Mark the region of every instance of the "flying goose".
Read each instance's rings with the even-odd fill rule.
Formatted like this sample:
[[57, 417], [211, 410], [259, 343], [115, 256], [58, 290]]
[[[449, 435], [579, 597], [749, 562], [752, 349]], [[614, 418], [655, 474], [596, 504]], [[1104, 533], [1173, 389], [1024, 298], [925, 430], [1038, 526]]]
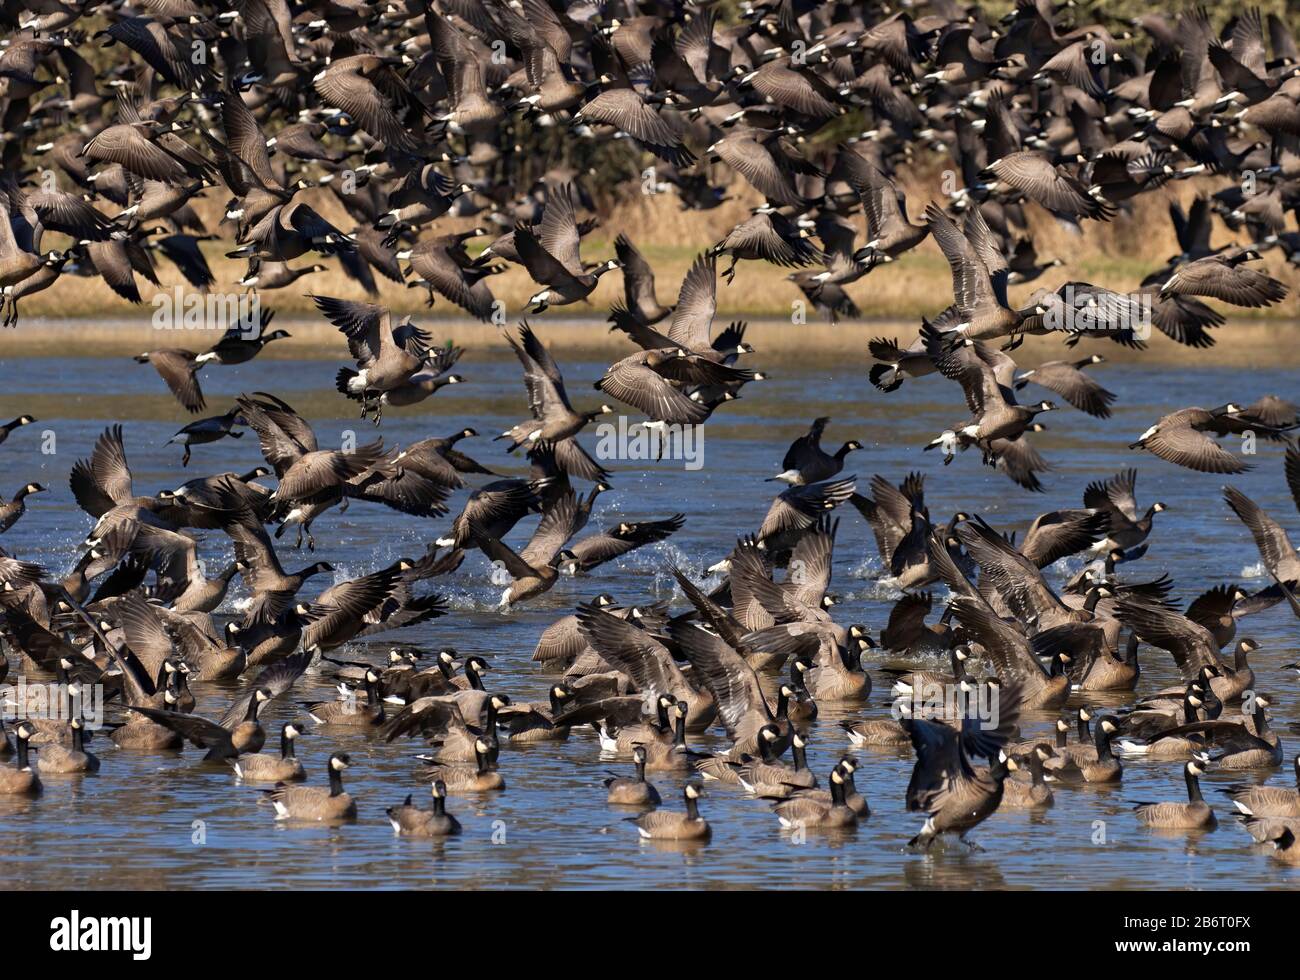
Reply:
[[847, 453], [864, 448], [855, 440], [846, 441], [834, 454], [827, 454], [820, 446], [820, 440], [826, 426], [831, 420], [827, 417], [822, 417], [814, 420], [807, 433], [793, 441], [783, 459], [781, 472], [769, 479], [797, 486], [825, 481], [841, 473]]
[[517, 424], [495, 438], [510, 440], [507, 452], [523, 446], [532, 448], [540, 442], [554, 445], [556, 462], [570, 475], [594, 481], [604, 480], [607, 475], [572, 438], [602, 414], [611, 414], [614, 410], [605, 404], [595, 411], [577, 413], [569, 401], [562, 376], [553, 357], [525, 320], [520, 325], [518, 339], [511, 336], [507, 338], [523, 368], [531, 419]]
[[[990, 728], [979, 717], [968, 714], [960, 719], [958, 728], [938, 722], [903, 717], [900, 722], [909, 733], [917, 758], [906, 794], [907, 808], [910, 812], [925, 812], [927, 818], [920, 832], [907, 845], [929, 849], [937, 837], [955, 832], [959, 839], [997, 810], [1004, 792], [1003, 785], [1010, 772], [1005, 747], [1019, 719], [1020, 697], [1015, 685], [1008, 685], [999, 697], [996, 723]], [[975, 756], [988, 759], [991, 765], [983, 775], [977, 772], [972, 761]]]
[[1241, 411], [1237, 405], [1229, 404], [1210, 410], [1198, 407], [1183, 408], [1165, 415], [1143, 433], [1139, 439], [1130, 445], [1129, 449], [1144, 449], [1166, 461], [1195, 471], [1212, 473], [1239, 474], [1253, 468], [1250, 464], [1223, 449], [1207, 435], [1222, 415], [1232, 416]]
[[41, 484], [33, 482], [25, 485], [16, 492], [11, 501], [0, 504], [0, 535], [9, 530], [22, 517], [26, 510], [26, 497], [36, 493], [45, 492], [46, 488]]

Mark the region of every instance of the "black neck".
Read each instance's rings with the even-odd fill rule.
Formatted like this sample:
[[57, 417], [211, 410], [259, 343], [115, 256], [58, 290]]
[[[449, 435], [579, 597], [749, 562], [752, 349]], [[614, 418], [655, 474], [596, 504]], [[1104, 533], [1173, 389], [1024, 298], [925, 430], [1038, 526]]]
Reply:
[[28, 739], [18, 736], [16, 739], [16, 765], [18, 770], [22, 770], [28, 768], [29, 764], [29, 750]]
[[636, 781], [643, 783], [645, 782], [646, 761], [644, 759], [640, 759], [635, 762], [636, 777]]
[[1189, 768], [1185, 768], [1185, 779], [1189, 801], [1192, 802], [1199, 802], [1203, 800], [1199, 785], [1199, 780], [1195, 773]]
[[343, 785], [340, 771], [331, 764], [329, 772], [330, 797], [334, 797], [344, 794]]
[[803, 771], [807, 769], [806, 746], [802, 745], [794, 741], [792, 752], [795, 769], [797, 771]]
[[282, 758], [286, 759], [290, 759], [294, 758], [294, 748], [293, 739], [290, 738], [287, 733], [282, 733], [281, 740], [281, 750]]
[[692, 796], [687, 793], [685, 800], [686, 812], [689, 819], [694, 820], [698, 820], [700, 816], [698, 809], [698, 801]]

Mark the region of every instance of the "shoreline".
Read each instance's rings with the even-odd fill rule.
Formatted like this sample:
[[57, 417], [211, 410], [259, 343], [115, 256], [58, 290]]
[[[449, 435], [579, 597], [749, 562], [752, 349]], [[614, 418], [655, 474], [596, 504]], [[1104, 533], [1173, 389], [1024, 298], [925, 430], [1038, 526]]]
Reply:
[[[1189, 349], [1155, 331], [1146, 350], [1131, 350], [1105, 339], [1085, 339], [1072, 349], [1053, 336], [1027, 336], [1017, 356], [1030, 360], [1073, 359], [1100, 352], [1108, 362], [1191, 365], [1300, 367], [1300, 319], [1235, 319], [1212, 331], [1217, 343], [1213, 348]], [[0, 332], [0, 357], [132, 356], [146, 350], [174, 347], [203, 351], [220, 337], [216, 329], [154, 329], [148, 308], [135, 318], [28, 318], [18, 327]], [[895, 337], [906, 342], [916, 334], [918, 321], [895, 318], [842, 319], [836, 326], [819, 320], [797, 325], [771, 317], [747, 319], [746, 340], [756, 348], [757, 357], [776, 354], [809, 364], [853, 355], [864, 372], [872, 362], [866, 344], [875, 337]], [[528, 319], [545, 343], [566, 354], [627, 355], [635, 346], [599, 316], [561, 317], [552, 312]], [[271, 329], [286, 329], [292, 337], [269, 344], [259, 358], [274, 360], [336, 360], [347, 355], [342, 335], [322, 318], [308, 319], [277, 315]], [[416, 322], [432, 333], [436, 345], [450, 340], [474, 353], [510, 356], [503, 332], [516, 326], [513, 319], [504, 328], [463, 318], [416, 316]], [[716, 334], [732, 320], [720, 313], [713, 326]]]

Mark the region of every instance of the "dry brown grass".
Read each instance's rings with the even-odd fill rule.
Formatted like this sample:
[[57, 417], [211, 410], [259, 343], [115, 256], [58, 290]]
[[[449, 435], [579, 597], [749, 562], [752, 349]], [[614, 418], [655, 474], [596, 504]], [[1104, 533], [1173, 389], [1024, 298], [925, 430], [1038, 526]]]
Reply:
[[[1059, 257], [1067, 261], [1032, 284], [1013, 289], [1012, 301], [1024, 304], [1035, 288], [1053, 288], [1073, 278], [1128, 291], [1178, 249], [1167, 207], [1176, 198], [1186, 206], [1196, 195], [1224, 187], [1224, 178], [1199, 178], [1143, 195], [1110, 223], [1086, 222], [1081, 233], [1070, 229], [1039, 208], [1028, 207], [1032, 234], [1041, 258]], [[708, 212], [683, 211], [674, 195], [641, 197], [616, 207], [583, 243], [583, 258], [592, 262], [613, 256], [613, 239], [620, 231], [629, 235], [655, 267], [660, 301], [672, 302], [681, 278], [695, 255], [719, 239], [760, 201], [751, 189], [738, 185], [730, 191], [735, 198]], [[933, 241], [927, 243], [848, 288], [866, 318], [910, 319], [937, 312], [952, 300], [948, 268]], [[66, 277], [49, 290], [25, 299], [20, 307], [28, 329], [41, 317], [80, 317], [149, 320], [154, 288], [139, 279], [144, 305], [135, 307], [119, 298], [98, 278]], [[789, 270], [747, 261], [740, 266], [733, 284], [719, 288], [719, 317], [787, 317], [802, 294], [786, 279]], [[363, 290], [337, 270], [337, 262], [324, 260], [331, 270], [305, 277], [289, 288], [261, 297], [282, 315], [315, 315], [307, 292], [365, 300]], [[424, 306], [426, 293], [380, 278], [380, 302], [402, 313], [422, 313], [426, 319], [462, 318], [461, 311], [439, 298], [432, 312]], [[505, 303], [511, 320], [521, 315], [535, 286], [522, 268], [514, 265], [489, 281], [494, 294]], [[941, 165], [933, 163], [900, 176], [914, 220], [930, 200], [940, 200]], [[602, 317], [609, 304], [623, 296], [620, 274], [606, 274], [589, 303], [547, 313], [546, 317]], [[1293, 295], [1270, 311], [1230, 311], [1234, 316], [1291, 317], [1297, 312], [1295, 297], [1300, 278], [1276, 251], [1266, 256], [1266, 267], [1289, 284]], [[208, 243], [205, 251], [221, 289], [232, 290], [245, 272], [245, 262], [224, 258], [229, 241]], [[309, 191], [304, 198], [343, 229], [352, 227], [342, 207], [325, 191]], [[211, 228], [216, 226], [224, 194], [211, 189], [197, 206]], [[175, 268], [159, 257], [159, 276], [166, 290], [184, 282]], [[437, 224], [438, 233], [474, 227], [471, 219], [445, 219]], [[1214, 238], [1216, 245], [1233, 238], [1219, 223]], [[488, 239], [477, 239], [473, 247], [484, 248]], [[311, 256], [291, 264], [311, 265]]]

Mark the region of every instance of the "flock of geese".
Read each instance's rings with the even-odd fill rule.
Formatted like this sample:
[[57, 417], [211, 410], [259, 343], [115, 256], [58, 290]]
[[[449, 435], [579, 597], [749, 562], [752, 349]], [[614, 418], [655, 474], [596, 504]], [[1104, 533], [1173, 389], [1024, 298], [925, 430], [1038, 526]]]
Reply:
[[[528, 316], [587, 301], [602, 276], [620, 270], [626, 294], [608, 318], [635, 350], [611, 364], [594, 388], [659, 428], [702, 424], [765, 373], [748, 366], [744, 322], [717, 330], [719, 261], [775, 263], [830, 318], [860, 315], [844, 288], [933, 237], [952, 270], [953, 302], [924, 320], [914, 340], [873, 339], [870, 381], [884, 393], [935, 373], [959, 385], [969, 414], [927, 445], [951, 459], [969, 449], [1023, 488], [1040, 491], [1045, 462], [1028, 441], [1054, 402], [1018, 403], [1030, 384], [1104, 419], [1116, 398], [1087, 373], [1100, 354], [1019, 369], [1011, 355], [1030, 333], [1144, 348], [1149, 326], [1190, 347], [1209, 347], [1224, 315], [1205, 300], [1252, 308], [1281, 303], [1288, 289], [1257, 262], [1275, 248], [1294, 262], [1300, 237], [1285, 226], [1300, 200], [1300, 56], [1286, 23], [1246, 9], [1216, 32], [1204, 10], [1147, 14], [1122, 29], [1080, 19], [1081, 8], [1023, 0], [1003, 19], [942, 0], [891, 11], [876, 3], [744, 2], [737, 11], [657, 0], [286, 4], [275, 0], [16, 3], [3, 6], [0, 276], [7, 325], [18, 323], [19, 300], [70, 275], [95, 275], [132, 302], [162, 254], [198, 289], [216, 285], [199, 243], [219, 237], [250, 264], [239, 284], [266, 295], [323, 266], [289, 264], [319, 255], [370, 289], [376, 272], [493, 321], [490, 277], [516, 262], [536, 284]], [[1284, 602], [1299, 617], [1300, 561], [1283, 525], [1230, 485], [1224, 501], [1251, 533], [1273, 584], [1253, 594], [1218, 584], [1181, 609], [1168, 577], [1135, 573], [1164, 505], [1139, 506], [1134, 469], [1088, 485], [1080, 506], [1042, 513], [1019, 542], [972, 512], [931, 521], [921, 475], [859, 482], [843, 470], [859, 441], [824, 450], [825, 418], [794, 442], [771, 479], [784, 484], [761, 524], [708, 566], [712, 585], [667, 564], [686, 604], [596, 596], [543, 631], [532, 659], [554, 680], [545, 702], [519, 703], [486, 679], [481, 655], [394, 649], [385, 663], [357, 659], [357, 643], [448, 614], [434, 583], [478, 549], [491, 561], [507, 609], [677, 532], [682, 513], [582, 532], [615, 478], [577, 439], [611, 404], [571, 401], [560, 366], [528, 319], [502, 332], [522, 368], [528, 411], [494, 438], [528, 457], [529, 475], [507, 478], [458, 449], [473, 428], [409, 444], [320, 445], [309, 421], [275, 393], [251, 392], [175, 434], [187, 466], [196, 447], [253, 433], [266, 465], [190, 479], [171, 490], [136, 492], [122, 426], [110, 426], [68, 478], [73, 497], [94, 522], [73, 569], [62, 577], [0, 549], [0, 633], [21, 675], [58, 680], [65, 710], [5, 728], [0, 793], [40, 793], [42, 777], [100, 770], [79, 704], [97, 686], [113, 709], [106, 739], [118, 749], [162, 753], [190, 743], [245, 783], [262, 784], [277, 818], [304, 822], [354, 819], [345, 751], [328, 756], [326, 785], [310, 784], [294, 743], [307, 726], [419, 740], [429, 807], [407, 800], [386, 810], [398, 834], [437, 837], [460, 831], [447, 797], [504, 790], [502, 747], [582, 736], [631, 767], [605, 784], [644, 839], [703, 840], [711, 831], [699, 805], [705, 784], [770, 804], [781, 827], [847, 830], [871, 814], [856, 777], [864, 750], [911, 745], [917, 758], [904, 802], [925, 819], [912, 847], [967, 833], [1002, 807], [1043, 808], [1081, 784], [1118, 782], [1130, 757], [1182, 764], [1187, 799], [1136, 804], [1135, 820], [1154, 827], [1198, 830], [1216, 822], [1197, 779], [1213, 769], [1256, 777], [1226, 789], [1250, 836], [1281, 861], [1300, 864], [1300, 788], [1257, 781], [1285, 759], [1237, 621]], [[690, 209], [709, 209], [743, 187], [765, 202], [690, 265], [672, 305], [662, 305], [650, 263], [622, 233], [611, 260], [583, 258], [583, 239], [597, 224], [580, 169], [557, 165], [528, 183], [530, 141], [551, 129], [589, 148], [623, 140]], [[1067, 225], [1110, 220], [1140, 195], [1200, 175], [1218, 175], [1223, 187], [1171, 212], [1182, 251], [1124, 293], [1073, 280], [1013, 308], [1007, 287], [1048, 274], [1028, 235], [1030, 211], [1042, 208]], [[377, 304], [312, 296], [347, 343], [335, 388], [375, 423], [456, 383], [462, 351]], [[1194, 471], [1238, 475], [1250, 465], [1219, 440], [1248, 433], [1285, 445], [1285, 482], [1300, 507], [1297, 407], [1268, 395], [1253, 402], [1176, 409], [1130, 446]], [[317, 591], [309, 580], [336, 572], [325, 560], [288, 572], [279, 554], [286, 531], [314, 552], [313, 524], [354, 503], [436, 521], [458, 491], [470, 490], [458, 514], [423, 553]], [[829, 586], [842, 504], [869, 524], [889, 579], [902, 591], [883, 628], [836, 623]], [[248, 362], [286, 334], [263, 306], [255, 331], [238, 322], [206, 351], [165, 348], [141, 353], [189, 413], [206, 409], [199, 372]], [[868, 651], [897, 699], [889, 715], [844, 722], [844, 754], [827, 773], [808, 769], [807, 740], [819, 704], [864, 703], [874, 689]], [[259, 714], [310, 670], [337, 675], [339, 699], [303, 705], [271, 753]], [[922, 152], [951, 155], [962, 178], [913, 217], [894, 180]], [[1024, 738], [1019, 725], [1095, 694], [1132, 693], [1126, 707], [1059, 717], [1052, 738]], [[1138, 695], [1143, 644], [1170, 653], [1182, 683]], [[246, 677], [221, 717], [199, 716], [192, 687]], [[203, 225], [194, 201], [217, 185], [230, 194], [218, 234]], [[304, 202], [303, 193], [331, 193], [356, 224], [343, 231]], [[29, 482], [0, 511], [0, 532], [10, 530], [44, 486]], [[25, 414], [0, 429], [15, 472], [23, 467]], [[663, 807], [657, 773], [688, 775], [682, 809]], [[1058, 590], [1043, 570], [1078, 553], [1093, 561]], [[197, 530], [230, 542], [223, 567], [200, 559]], [[443, 217], [483, 219], [471, 232], [437, 233]], [[690, 743], [715, 728], [730, 744], [712, 753]], [[1249, 244], [1213, 244], [1216, 219]], [[524, 548], [504, 539], [539, 514]], [[46, 230], [73, 244], [42, 253]]]

